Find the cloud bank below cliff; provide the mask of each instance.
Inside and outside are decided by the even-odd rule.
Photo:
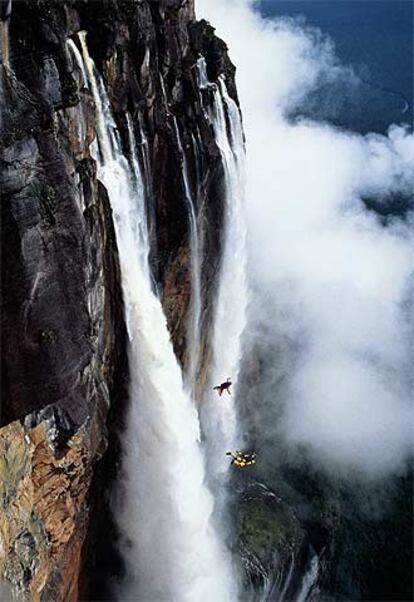
[[[413,432],[413,280],[414,250],[413,217],[409,210],[403,218],[381,216],[367,209],[363,199],[376,199],[386,212],[388,199],[412,193],[414,182],[414,137],[403,127],[391,126],[387,136],[375,134],[362,135],[338,129],[327,123],[289,117],[294,107],[297,116],[307,94],[323,81],[355,77],[351,70],[338,64],[332,42],[320,32],[288,19],[271,22],[262,19],[247,0],[198,0],[198,15],[211,21],[228,44],[232,60],[237,66],[237,81],[247,140],[247,202],[250,248],[250,263],[254,292],[251,333],[261,332],[269,341],[283,342],[285,355],[293,359],[283,367],[283,390],[276,387],[270,370],[268,376],[267,403],[278,406],[278,426],[293,447],[301,443],[318,462],[331,468],[358,469],[374,476],[402,469],[410,452]],[[264,416],[260,426],[268,436],[275,427]],[[274,371],[282,370],[275,357]],[[271,315],[272,319],[263,323],[262,318]]]

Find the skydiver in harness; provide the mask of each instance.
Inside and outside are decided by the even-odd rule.
[[[227,391],[229,395],[231,395],[230,388],[231,384],[232,384],[230,376],[226,381],[217,386],[213,387],[213,390],[217,390],[219,396],[221,396],[225,390],[226,391]]]
[[[237,466],[238,468],[242,468],[256,463],[256,453],[245,453],[238,451],[234,452],[227,452],[226,455],[232,456],[231,464]]]

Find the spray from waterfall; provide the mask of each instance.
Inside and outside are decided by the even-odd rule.
[[[312,550],[311,553],[310,558],[307,569],[303,577],[301,588],[297,596],[297,602],[306,602],[312,589],[316,583],[318,577],[319,571],[319,559],[317,554]]]
[[[293,551],[291,553],[291,561],[289,567],[289,569],[284,582],[282,589],[278,598],[278,602],[285,602],[287,593],[292,580],[293,572],[294,574],[295,562],[295,555]]]
[[[94,64],[88,53],[86,42],[86,32],[80,32],[79,37],[84,63],[84,68],[82,72],[86,72],[87,78],[92,91],[93,96],[96,103],[96,117],[97,139],[102,160],[105,158],[112,158],[112,146],[113,128],[107,128],[105,121],[105,113],[108,121],[111,119],[109,114],[108,116],[108,110],[105,111],[103,104],[105,100],[98,89],[98,83],[94,71]]]
[[[185,198],[188,210],[190,233],[191,289],[191,297],[190,316],[188,328],[189,333],[187,346],[189,358],[186,380],[188,389],[194,393],[196,382],[200,351],[200,331],[201,305],[201,260],[200,245],[195,211],[193,197],[189,184],[188,167],[186,155],[184,151],[176,118],[174,116],[173,120],[177,143],[182,161],[182,173]]]
[[[227,92],[225,80],[220,76],[218,86],[209,82],[204,58],[200,58],[197,63],[199,89],[212,88],[214,102],[207,112],[214,129],[215,138],[221,154],[224,173],[224,193],[225,197],[222,259],[218,281],[212,341],[212,364],[209,381],[209,388],[202,410],[202,425],[208,447],[215,461],[211,465],[213,473],[220,474],[226,470],[228,463],[223,452],[241,444],[238,439],[236,410],[237,396],[237,383],[242,352],[242,336],[246,323],[248,292],[246,273],[246,228],[244,212],[244,141],[240,114],[236,104]],[[230,376],[233,383],[231,396],[216,397],[211,391],[211,385],[221,382]]]
[[[126,430],[123,436],[123,462],[116,516],[124,541],[123,552],[127,570],[127,575],[120,594],[124,600],[226,601],[235,599],[229,561],[210,520],[213,504],[205,483],[204,465],[199,443],[199,427],[196,409],[184,389],[181,370],[174,354],[161,304],[153,292],[148,266],[149,243],[144,226],[146,222],[144,194],[134,170],[140,171],[139,162],[131,155],[132,171],[119,143],[104,86],[88,52],[85,36],[80,36],[84,63],[97,111],[97,131],[99,147],[98,164],[98,177],[107,189],[112,207],[121,269],[126,322],[129,339],[130,407]],[[133,128],[129,127],[130,143],[135,146]]]
[[[128,132],[128,138],[130,154],[135,185],[138,191],[138,196],[143,199],[144,196],[144,185],[140,167],[136,152],[136,145],[135,138],[132,121],[130,114],[126,113],[127,126]],[[143,214],[146,214],[146,210],[145,205],[142,209]]]
[[[83,101],[78,104],[67,108],[66,110],[76,124],[77,132],[77,136],[80,143],[84,144],[87,135],[87,131]],[[88,79],[85,67],[83,63],[82,57],[76,45],[73,40],[69,38],[66,42],[66,45],[70,52],[68,53],[72,60],[75,59],[75,64],[82,75],[82,79],[79,85],[81,88],[88,87]],[[97,143],[94,140],[94,145]]]

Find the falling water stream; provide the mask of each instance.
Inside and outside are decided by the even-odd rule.
[[[306,602],[312,589],[316,582],[318,577],[319,571],[319,559],[317,554],[312,550],[309,563],[306,572],[304,573],[300,591],[297,596],[297,602]]]
[[[206,393],[201,414],[203,431],[212,460],[209,464],[212,474],[224,474],[228,467],[228,460],[223,452],[241,444],[237,430],[237,383],[242,352],[242,335],[246,324],[247,316],[248,291],[246,273],[246,228],[244,210],[244,139],[239,109],[233,99],[229,96],[224,79],[220,76],[218,85],[209,83],[204,57],[197,61],[198,82],[200,90],[211,86],[214,102],[206,111],[214,129],[215,138],[221,154],[224,171],[224,217],[222,258],[215,302],[215,311],[212,336],[212,363],[210,371],[209,389]],[[228,396],[225,391],[221,398],[212,393],[211,387],[229,377],[233,380],[232,395]]]
[[[182,174],[185,197],[188,210],[190,233],[191,287],[191,301],[189,327],[189,338],[188,351],[189,359],[186,378],[188,389],[194,394],[196,384],[200,350],[200,329],[201,307],[201,255],[196,216],[194,205],[193,196],[190,187],[189,180],[187,159],[184,151],[176,118],[173,119],[178,148],[181,156],[182,164]]]
[[[84,66],[96,106],[99,153],[96,157],[98,165],[98,177],[107,189],[112,207],[121,269],[126,321],[129,338],[130,407],[126,430],[123,436],[123,460],[119,500],[116,516],[124,540],[123,553],[128,574],[119,596],[124,600],[227,601],[235,599],[229,559],[210,520],[213,502],[205,484],[205,470],[199,440],[199,423],[196,409],[184,387],[181,370],[175,357],[161,303],[152,290],[148,264],[148,242],[144,194],[134,170],[140,171],[138,161],[132,156],[133,172],[120,146],[104,85],[89,55],[84,34],[80,36]],[[133,130],[129,126],[129,136],[133,138]]]

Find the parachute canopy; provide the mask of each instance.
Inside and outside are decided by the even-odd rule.
[[[226,456],[227,455],[231,455],[232,459],[231,463],[240,468],[244,468],[245,467],[256,463],[256,454],[253,452],[246,453],[244,452],[236,451],[234,452],[227,452]]]

